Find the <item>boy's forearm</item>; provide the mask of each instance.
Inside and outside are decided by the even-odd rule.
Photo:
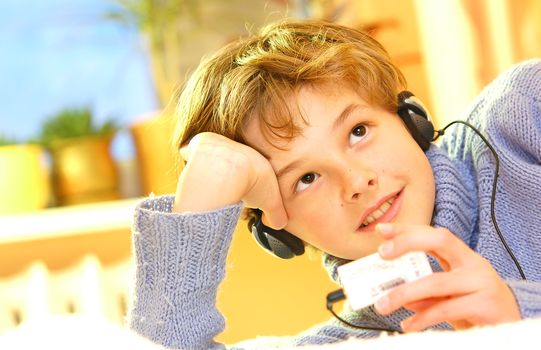
[[[164,197],[145,201],[137,209],[134,225],[133,240],[136,263],[136,283],[134,299],[129,316],[129,326],[142,335],[166,347],[179,348],[211,348],[223,346],[213,342],[213,338],[224,329],[224,319],[216,308],[216,291],[224,276],[225,261],[232,237],[242,206],[234,205],[211,212],[186,214],[170,214],[174,197]]]

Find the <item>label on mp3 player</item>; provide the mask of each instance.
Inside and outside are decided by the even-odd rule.
[[[413,281],[432,273],[428,259],[424,252],[412,252],[392,260],[384,260],[376,253],[352,262],[340,266],[337,270],[345,293],[351,306],[354,310],[358,310],[374,303],[393,288],[404,283]]]

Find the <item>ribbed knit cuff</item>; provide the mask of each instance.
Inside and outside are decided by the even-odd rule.
[[[234,230],[242,208],[241,204],[233,205],[212,211],[180,214],[171,212],[174,197],[166,196],[144,200],[136,210],[133,232],[133,243],[136,262],[136,293],[130,317],[130,326],[139,333],[167,347],[180,347],[184,349],[214,347],[209,341],[224,328],[224,320],[215,307],[217,289],[225,274],[225,263]]]
[[[506,281],[507,285],[511,288],[519,305],[520,312],[523,319],[528,318],[533,318],[541,316],[541,283],[537,282],[527,281],[519,280],[521,281]]]

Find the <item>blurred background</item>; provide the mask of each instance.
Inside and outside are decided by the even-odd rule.
[[[174,94],[202,58],[232,40],[255,31],[264,24],[287,17],[324,19],[367,31],[382,43],[406,76],[409,87],[429,107],[437,125],[463,117],[461,113],[474,96],[497,75],[518,61],[541,56],[541,0],[101,0],[2,0],[0,8],[0,335],[28,319],[50,313],[90,314],[122,324],[130,296],[132,264],[130,233],[131,218],[138,199],[151,193],[159,195],[173,192],[181,167],[170,141],[174,124]],[[240,221],[228,262],[228,276],[220,291],[219,306],[228,319],[227,329],[218,339],[229,343],[257,335],[291,335],[329,317],[325,308],[325,295],[334,289],[317,259],[300,258],[293,262],[278,261],[258,249],[245,228],[246,223]]]

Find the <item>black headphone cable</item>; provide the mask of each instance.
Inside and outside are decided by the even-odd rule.
[[[479,130],[469,123],[465,121],[459,120],[455,120],[444,127],[440,130],[435,131],[437,134],[432,141],[434,141],[444,134],[447,128],[454,124],[460,123],[465,125],[472,129],[482,140],[492,153],[494,157],[495,161],[495,172],[492,189],[491,200],[491,218],[495,229],[499,237],[507,252],[513,261],[522,279],[526,281],[526,277],[520,264],[512,252],[498,226],[495,215],[495,201],[496,193],[497,181],[499,174],[499,158],[494,148],[482,134]]]
[[[398,333],[402,334],[403,332],[401,330],[397,330],[380,327],[366,326],[357,325],[349,322],[340,317],[333,309],[333,304],[346,298],[343,289],[338,289],[328,294],[326,298],[327,301],[326,306],[327,308],[334,317],[343,323],[353,328],[368,330],[375,331],[382,331],[390,333]]]

